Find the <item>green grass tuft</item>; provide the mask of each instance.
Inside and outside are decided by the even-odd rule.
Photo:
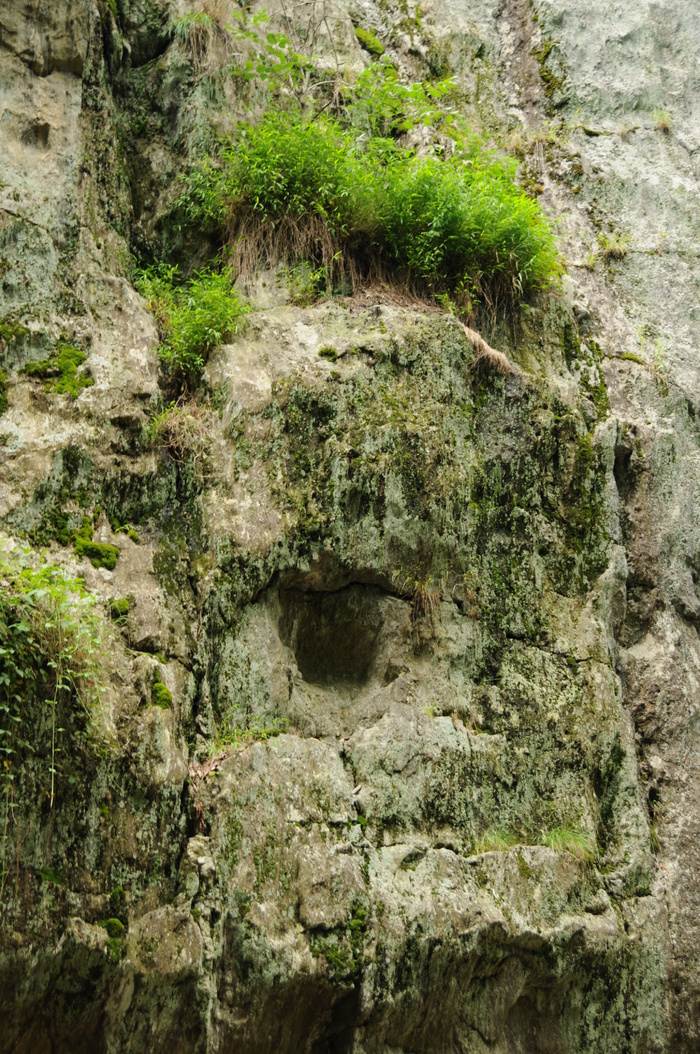
[[[123,620],[128,616],[130,609],[130,602],[127,597],[111,599],[110,604],[110,614],[112,619],[116,621]]]
[[[246,309],[233,289],[229,271],[218,272],[204,269],[182,284],[178,284],[177,267],[161,268],[152,267],[136,272],[135,285],[145,297],[158,322],[161,337],[160,358],[174,382],[183,389],[197,383],[211,349],[231,337],[237,330]]]
[[[520,842],[516,835],[502,829],[490,829],[485,832],[476,840],[475,847],[475,853],[479,854],[493,851],[500,852],[505,852]]]
[[[578,859],[587,862],[593,859],[595,852],[595,846],[588,833],[577,828],[564,826],[551,829],[543,834],[542,844],[557,852],[567,852]]]
[[[301,259],[325,267],[331,280],[349,276],[354,285],[378,280],[396,283],[422,295],[450,294],[462,305],[481,301],[495,308],[514,303],[549,284],[559,269],[552,231],[538,203],[527,196],[515,182],[515,164],[490,153],[475,138],[448,158],[434,154],[419,158],[387,138],[358,139],[357,129],[346,129],[331,117],[306,118],[298,113],[268,113],[258,126],[243,125],[236,140],[223,151],[219,167],[205,165],[192,177],[187,205],[189,218],[217,226],[227,235],[234,269],[251,274],[261,262],[297,264]]]

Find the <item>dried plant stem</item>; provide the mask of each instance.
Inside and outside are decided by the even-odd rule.
[[[491,347],[486,342],[478,332],[465,325],[463,325],[464,331],[468,341],[476,353],[473,363],[473,367],[482,362],[506,376],[513,375],[520,375],[521,371],[515,366],[511,362],[505,354]]]

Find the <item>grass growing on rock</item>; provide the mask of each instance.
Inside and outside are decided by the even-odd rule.
[[[572,826],[559,826],[544,833],[541,843],[556,852],[567,852],[579,860],[586,861],[592,860],[595,854],[595,845],[588,833]]]
[[[184,205],[190,220],[221,229],[229,248],[234,271],[252,273],[261,262],[294,264],[303,259],[324,266],[332,281],[347,277],[355,285],[379,280],[393,283],[420,294],[434,296],[445,292],[467,307],[477,300],[495,308],[511,304],[548,285],[557,273],[558,264],[552,231],[537,202],[529,198],[516,184],[514,163],[494,155],[473,137],[447,158],[436,152],[420,157],[384,136],[359,136],[358,129],[327,116],[308,117],[298,112],[270,112],[256,125],[242,125],[236,138],[223,149],[217,163],[206,162],[191,177]]]
[[[157,320],[161,339],[159,352],[161,361],[175,386],[182,390],[195,385],[203,369],[210,350],[235,334],[246,310],[233,289],[229,271],[217,272],[208,268],[197,272],[188,281],[180,282],[176,267],[150,267],[136,272],[135,279],[136,287],[146,299]]]

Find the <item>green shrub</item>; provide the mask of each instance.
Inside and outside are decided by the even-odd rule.
[[[190,386],[198,381],[211,349],[231,337],[235,333],[246,310],[232,287],[230,273],[225,270],[218,273],[210,269],[204,269],[182,284],[178,284],[177,267],[162,268],[152,267],[136,272],[135,285],[147,300],[157,319],[161,338],[160,357],[174,382],[182,387]]]
[[[78,369],[88,357],[81,349],[71,345],[63,344],[57,346],[56,352],[50,359],[26,364],[23,370],[27,376],[50,381],[46,386],[46,391],[61,394],[68,394],[76,398],[80,390],[93,385],[93,380],[86,373],[78,374]]]
[[[361,146],[354,131],[325,116],[311,121],[296,113],[269,113],[258,126],[243,126],[237,139],[222,151],[220,167],[205,166],[191,185],[187,203],[191,217],[217,223],[227,234],[235,268],[251,273],[261,261],[295,263],[304,258],[323,265],[331,275],[348,274],[355,284],[375,280],[391,281],[425,295],[449,292],[461,305],[477,299],[495,307],[514,302],[547,285],[559,270],[552,231],[538,204],[516,185],[514,164],[495,157],[474,139],[448,159],[436,155],[420,158],[401,148],[391,139],[376,137]]]

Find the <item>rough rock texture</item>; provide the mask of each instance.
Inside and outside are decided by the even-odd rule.
[[[203,65],[172,37],[167,18],[198,7],[147,0],[0,3],[0,365],[8,374],[8,409],[0,419],[0,513],[4,533],[50,551],[104,601],[128,598],[128,612],[105,637],[106,697],[85,738],[67,739],[56,808],[49,808],[42,722],[35,759],[18,776],[0,919],[0,1051],[490,1053],[689,1052],[700,1050],[700,765],[698,758],[700,575],[697,256],[698,30],[691,4],[611,5],[594,0],[449,2],[328,4],[328,24],[345,65],[365,64],[351,21],[375,30],[391,56],[415,77],[435,68],[454,70],[470,119],[523,158],[523,175],[559,222],[569,272],[558,295],[541,300],[517,326],[490,335],[523,370],[505,379],[479,367],[457,321],[433,309],[372,296],[297,307],[272,275],[248,289],[256,308],[239,340],[211,355],[205,380],[210,400],[197,457],[173,459],[150,443],[146,422],[159,397],[155,323],[129,282],[129,254],[162,243],[195,264],[213,247],[184,244],[171,218],[178,172],[246,109],[225,69],[231,42],[215,36]],[[74,398],[49,392],[20,371],[61,341],[81,344],[93,383]],[[115,570],[96,569],[56,539],[99,507],[96,540],[120,548]],[[172,706],[153,706],[155,682],[170,689]]]

